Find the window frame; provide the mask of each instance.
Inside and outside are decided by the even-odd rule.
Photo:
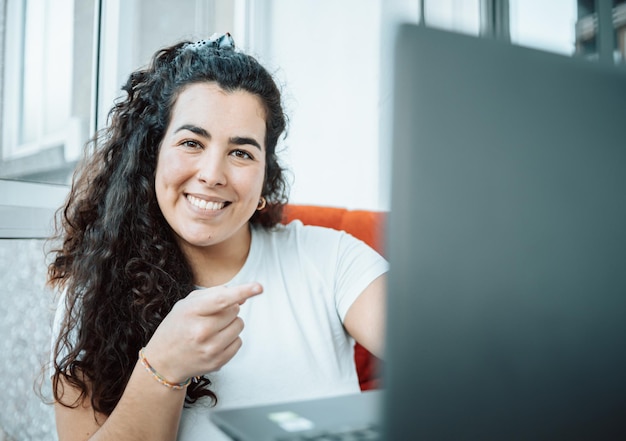
[[[40,113],[37,118],[36,125],[32,129],[35,133],[35,140],[24,142],[19,138],[23,123],[21,119],[25,103],[23,95],[24,87],[24,78],[23,73],[25,62],[27,0],[15,0],[5,2],[5,17],[6,35],[16,35],[20,37],[5,41],[5,71],[3,104],[2,161],[9,161],[33,155],[47,149],[62,148],[67,144],[68,136],[66,128],[45,133],[43,128],[44,123],[42,100],[38,108]],[[47,0],[43,6],[44,11],[53,5],[53,0]],[[67,120],[72,116],[68,106]],[[42,31],[42,39],[46,38],[45,31]],[[10,84],[14,87],[5,87]]]
[[[14,2],[6,1],[5,6],[5,18],[4,66],[2,108],[2,150],[1,154],[3,161],[14,157],[17,148],[19,117],[21,113],[20,94],[22,87],[21,62],[24,49],[24,14],[25,0],[18,0]],[[8,44],[6,35],[20,35],[12,44]],[[18,87],[5,87],[9,84],[14,84]]]
[[[50,237],[54,230],[54,223],[55,212],[61,207],[69,192],[69,186],[65,185],[46,184],[0,179],[0,239],[44,239]]]

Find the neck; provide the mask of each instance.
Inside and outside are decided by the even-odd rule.
[[[247,258],[249,252],[251,241],[251,235],[250,228],[246,227],[241,232],[221,243],[205,247],[184,247],[183,251],[187,258],[192,270],[194,279],[194,284],[206,288],[224,284],[231,280],[240,270],[243,266]]]

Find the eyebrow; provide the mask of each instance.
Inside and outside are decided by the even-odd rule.
[[[256,147],[261,151],[262,151],[262,147],[261,146],[254,138],[246,137],[234,137],[230,139],[230,142],[236,145],[252,145]]]
[[[195,125],[189,124],[185,124],[176,129],[174,133],[177,133],[184,130],[187,130],[199,136],[210,139],[211,137],[210,133],[201,127]],[[262,151],[262,148],[259,142],[257,142],[254,138],[248,137],[243,137],[237,136],[229,139],[229,142],[236,145],[252,145],[256,147]]]
[[[181,131],[186,130],[190,131],[195,134],[206,138],[211,138],[210,134],[204,129],[200,127],[193,125],[189,124],[185,124],[176,129],[174,133],[177,133]]]

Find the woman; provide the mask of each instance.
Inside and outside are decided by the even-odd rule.
[[[58,237],[63,240],[49,268],[50,283],[64,294],[57,313],[52,379],[59,440],[110,439],[188,440],[224,439],[208,420],[209,407],[245,405],[359,391],[352,351],[353,338],[379,357],[382,353],[386,262],[368,246],[344,233],[294,222],[286,226],[279,225],[286,198],[286,181],[276,156],[276,145],[286,126],[279,90],[270,75],[255,59],[236,50],[229,34],[196,43],[184,42],[157,52],[148,68],[132,73],[124,88],[128,96],[112,108],[109,128],[94,141],[95,151],[79,170],[64,208]]]

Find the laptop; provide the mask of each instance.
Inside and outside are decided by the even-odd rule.
[[[381,439],[382,391],[377,389],[361,393],[344,395],[334,397],[241,408],[227,409],[214,411],[211,415],[212,420],[224,432],[234,440],[249,441],[262,441],[339,440],[342,435],[353,440],[377,440]]]
[[[626,129],[626,73],[616,68],[606,69],[596,63],[488,40],[407,24],[398,29],[394,58],[392,196],[387,235],[390,264],[387,337],[383,392],[266,407],[213,412],[214,421],[236,440],[308,439],[308,420],[317,428],[356,424],[353,415],[371,416],[386,440],[485,440],[626,439]],[[300,421],[302,430],[275,430],[282,419]],[[377,403],[363,410],[359,401],[373,398]],[[306,410],[309,405],[326,416]]]
[[[566,440],[626,439],[626,69],[502,43],[410,25],[400,28],[396,45],[392,195],[388,232],[390,269],[389,314],[384,421],[385,439],[446,440]]]

